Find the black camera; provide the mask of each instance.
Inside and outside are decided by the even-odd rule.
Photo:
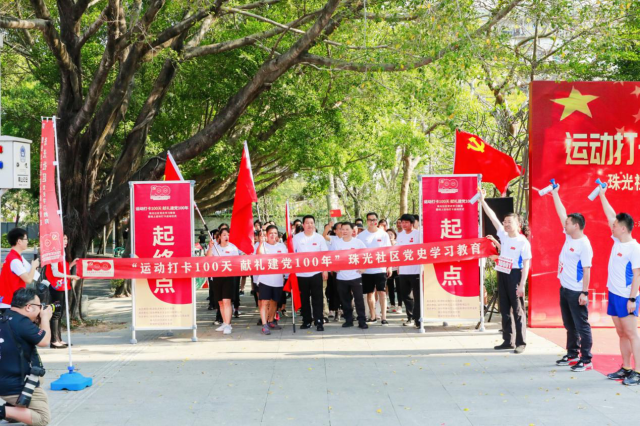
[[[19,407],[28,407],[32,399],[34,390],[39,384],[39,377],[43,377],[47,371],[41,366],[32,366],[29,374],[25,379],[24,387],[15,405]]]

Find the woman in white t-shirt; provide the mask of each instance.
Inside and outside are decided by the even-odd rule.
[[[259,302],[261,318],[263,324],[262,333],[266,335],[271,334],[271,330],[279,330],[282,328],[274,321],[277,305],[281,299],[284,283],[284,274],[267,274],[258,276]],[[266,230],[267,241],[262,240],[257,248],[257,254],[262,255],[271,255],[275,254],[288,253],[288,249],[283,243],[279,242],[278,228],[274,225],[269,225]]]
[[[231,301],[234,296],[235,284],[235,277],[215,277],[211,279],[214,287],[214,298],[213,305],[218,304],[222,315],[223,323],[216,331],[221,331],[225,334],[231,334],[232,330],[231,322],[232,312],[232,305]],[[213,241],[210,245],[206,255],[209,256],[239,256],[239,249],[233,244],[229,242],[229,230],[225,228],[220,230],[217,243]]]

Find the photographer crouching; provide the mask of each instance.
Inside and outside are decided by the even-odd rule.
[[[43,305],[35,289],[27,288],[20,288],[13,294],[11,306],[0,318],[0,405],[0,420],[5,419],[24,423],[28,425],[43,426],[48,424],[50,420],[50,413],[47,395],[40,386],[40,378],[46,374],[36,347],[49,347],[51,338],[50,322],[53,312],[51,305]]]

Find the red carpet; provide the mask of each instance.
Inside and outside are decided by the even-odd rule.
[[[619,352],[619,342],[617,334],[614,328],[593,328],[592,331],[594,343],[592,349],[594,369],[603,374],[607,374],[615,371],[619,369],[622,362],[622,358]],[[540,336],[549,340],[563,348],[566,348],[566,331],[561,328],[535,328],[530,330]]]

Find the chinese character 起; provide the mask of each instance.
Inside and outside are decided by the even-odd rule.
[[[159,245],[164,246],[174,245],[173,226],[156,226],[153,231],[153,246]]]
[[[461,221],[460,219],[448,219],[446,218],[442,220],[440,225],[441,229],[441,238],[462,238]]]

